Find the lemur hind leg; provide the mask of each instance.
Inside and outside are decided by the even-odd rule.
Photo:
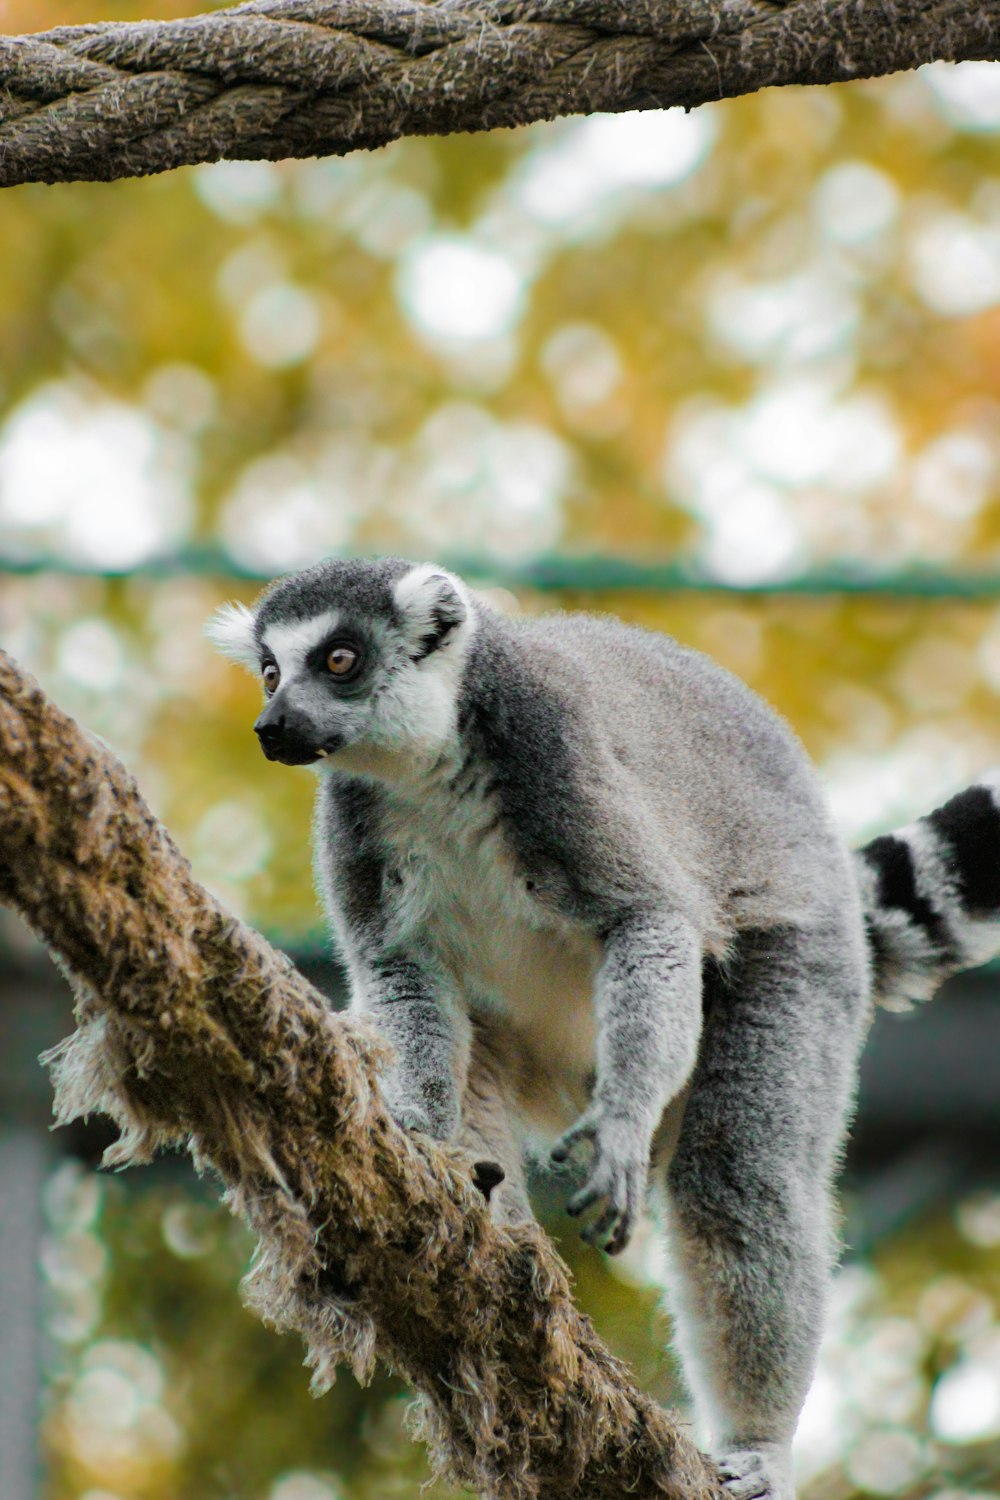
[[[476,1181],[489,1200],[493,1217],[498,1223],[509,1224],[521,1222],[532,1217],[524,1176],[522,1140],[514,1125],[515,1114],[511,1107],[512,1043],[500,1027],[474,1021],[468,1076],[462,1101],[458,1142],[473,1155],[476,1165]]]
[[[830,1188],[853,1098],[856,1057],[868,1010],[868,979],[860,932],[847,916],[804,930],[793,928],[742,935],[733,964],[707,975],[705,1030],[674,1159],[659,1174],[667,1236],[668,1290],[679,1352],[700,1420],[710,1430],[712,1451],[733,1500],[793,1500],[791,1444],[801,1407],[812,1381],[835,1245]]]

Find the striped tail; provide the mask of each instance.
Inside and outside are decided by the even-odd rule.
[[[899,1010],[916,1001],[929,999],[949,975],[979,965],[1000,952],[1000,770],[995,770],[915,823],[875,839],[854,853],[873,962],[875,1001]]]

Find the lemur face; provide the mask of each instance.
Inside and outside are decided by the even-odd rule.
[[[339,769],[374,774],[388,771],[394,760],[436,757],[454,733],[461,664],[476,625],[468,594],[460,580],[435,566],[389,559],[372,562],[328,562],[274,582],[250,609],[227,604],[210,621],[206,631],[216,647],[260,676],[266,701],[254,728],[266,758],[290,765],[329,763]]]

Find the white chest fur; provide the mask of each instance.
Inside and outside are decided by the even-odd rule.
[[[594,1065],[593,987],[600,960],[600,944],[590,934],[567,923],[537,900],[509,851],[492,799],[477,786],[457,791],[445,779],[424,783],[418,795],[392,796],[383,830],[394,851],[399,883],[395,905],[402,936],[417,936],[430,944],[453,977],[469,1009],[498,1012],[533,1065],[562,1075],[572,1089]]]

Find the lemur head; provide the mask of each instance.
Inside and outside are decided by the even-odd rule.
[[[454,733],[462,662],[475,628],[475,613],[465,584],[442,568],[395,559],[373,561],[329,561],[277,580],[264,591],[251,609],[229,603],[213,616],[205,630],[218,649],[261,677],[266,702],[254,726],[266,758],[294,766],[326,761],[340,769],[377,773],[400,761],[436,759]]]

